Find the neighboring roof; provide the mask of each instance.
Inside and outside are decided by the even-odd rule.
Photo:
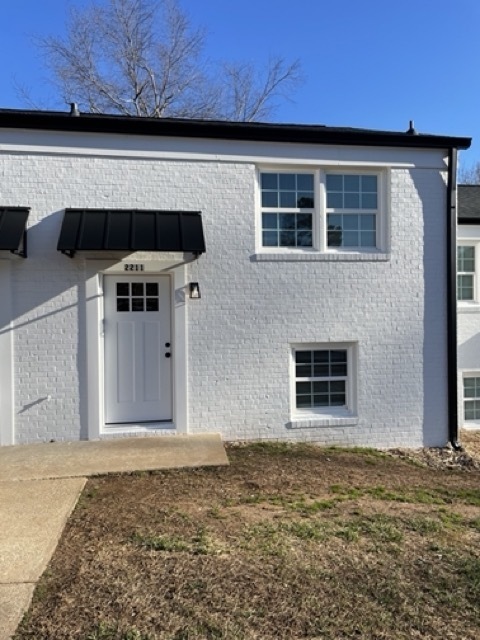
[[[23,242],[26,224],[30,209],[25,207],[0,207],[0,250],[5,250],[13,252],[21,252],[21,246]]]
[[[480,185],[458,185],[458,224],[480,224]]]
[[[66,209],[58,242],[57,249],[71,256],[79,250],[105,251],[171,251],[201,253],[205,252],[205,244],[201,216],[199,212],[143,210],[91,209]]]
[[[28,129],[79,132],[88,132],[111,133],[126,135],[136,135],[258,141],[291,142],[295,143],[403,147],[424,148],[450,148],[467,149],[471,143],[471,138],[422,134],[418,134],[412,129],[407,132],[394,132],[318,125],[239,122],[161,118],[154,118],[84,113],[77,115],[61,112],[33,111],[0,109],[0,128]]]

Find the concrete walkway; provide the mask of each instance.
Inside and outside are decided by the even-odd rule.
[[[196,436],[174,436],[139,438],[125,438],[105,441],[24,445],[0,448],[0,640],[10,640],[24,613],[29,607],[36,583],[47,566],[60,538],[64,527],[82,491],[88,476],[108,473],[188,467],[227,465],[228,459],[219,434],[204,434]]]

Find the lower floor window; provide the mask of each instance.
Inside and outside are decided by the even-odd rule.
[[[464,420],[480,420],[480,377],[466,377],[463,379],[464,391]]]
[[[295,396],[297,409],[322,409],[330,407],[340,407],[347,408],[347,385],[349,372],[347,349],[321,349],[303,350],[297,349],[295,353]]]

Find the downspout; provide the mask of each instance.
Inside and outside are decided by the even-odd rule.
[[[450,148],[448,155],[447,207],[447,344],[447,382],[448,388],[447,405],[449,441],[455,450],[462,449],[458,439],[458,405],[457,382],[457,272],[456,257],[457,250],[456,243],[457,213],[457,148]]]

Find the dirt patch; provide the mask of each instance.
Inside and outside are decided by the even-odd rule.
[[[409,449],[395,449],[388,452],[391,455],[422,464],[433,468],[440,469],[444,468],[461,470],[466,471],[480,469],[480,431],[472,431],[462,430],[460,434],[460,449],[456,450],[450,444],[442,448],[424,448],[415,450]]]
[[[439,468],[377,451],[330,449],[304,445],[260,444],[228,448],[230,467],[131,474],[91,479],[67,526],[49,568],[39,584],[31,607],[15,640],[180,640],[333,639],[477,638],[480,619],[480,471],[472,466],[469,473],[444,465]]]
[[[473,458],[478,462],[480,461],[480,431],[462,430],[460,436],[460,444],[464,447],[466,452]]]

